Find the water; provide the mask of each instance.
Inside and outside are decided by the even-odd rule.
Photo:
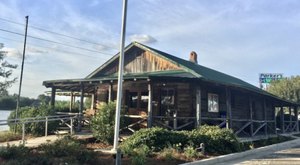
[[[7,119],[11,112],[10,110],[0,110],[0,120],[7,120]],[[2,131],[9,130],[9,129],[8,125],[0,125],[0,131]],[[3,123],[2,121],[1,123]]]

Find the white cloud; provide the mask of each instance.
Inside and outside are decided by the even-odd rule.
[[[157,40],[151,36],[146,34],[134,34],[130,36],[129,37],[131,41],[135,41],[147,44],[157,42]]]
[[[7,57],[18,58],[22,58],[22,54],[21,53],[18,49],[14,48],[9,48],[5,47],[1,49],[3,51],[7,53],[5,53]]]
[[[90,0],[89,6],[91,7],[95,7],[95,6],[99,5],[100,2],[97,0]]]
[[[32,54],[41,54],[48,53],[48,51],[47,50],[43,50],[35,47],[29,46],[26,48],[26,51]]]
[[[238,77],[256,84],[258,72],[280,72],[286,75],[299,74],[298,63],[300,56],[299,52],[300,32],[298,34],[300,14],[300,2],[296,0],[280,1],[275,3],[271,0],[260,1],[244,0],[230,0],[226,1],[212,0],[187,0],[183,4],[182,0],[175,0],[171,2],[163,0],[131,0],[128,6],[127,29],[127,41],[137,41],[177,56],[186,59],[191,50],[195,50],[198,54],[199,62],[201,64]],[[29,4],[19,0],[10,0],[8,1],[0,1],[0,18],[7,18],[19,22],[24,22],[24,15],[30,15],[30,25],[35,25],[39,27],[85,40],[103,44],[96,45],[68,38],[39,31],[29,28],[29,35],[98,51],[107,52],[112,55],[118,52],[121,21],[121,1],[107,0],[73,1],[33,1]],[[24,91],[29,95],[34,96],[45,91],[41,84],[43,80],[67,78],[79,78],[85,76],[106,61],[111,56],[92,52],[28,38],[28,54],[25,62]],[[10,50],[10,57],[21,57],[22,43],[17,44],[1,40]],[[25,27],[0,22],[1,28],[23,33]],[[1,32],[0,36],[20,40],[20,36],[14,38]],[[33,80],[27,82],[26,77]],[[40,89],[35,92],[31,89]]]

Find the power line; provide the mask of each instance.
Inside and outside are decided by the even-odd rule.
[[[85,48],[72,45],[68,44],[66,44],[50,40],[37,37],[28,35],[29,38],[31,38],[44,41],[53,43],[62,45],[70,47],[79,49],[92,52],[104,54],[112,56],[113,55],[105,52],[104,52],[93,50]],[[1,31],[9,33],[18,35],[23,36],[25,35],[17,32],[15,32],[8,30],[7,30],[0,28],[0,32]]]
[[[42,48],[48,49],[52,50],[56,52],[60,52],[72,55],[77,55],[89,57],[94,58],[102,58],[99,56],[92,56],[84,54],[73,52],[59,49],[59,50],[54,48],[43,46],[35,44],[29,43],[27,44],[29,45]],[[22,43],[23,41],[12,39],[4,37],[1,37],[0,35],[0,38],[7,40],[9,40],[15,42]]]
[[[113,49],[118,50],[117,48],[109,46],[103,44],[90,41],[78,38],[63,34],[56,32],[55,32],[48,30],[35,26],[28,26],[31,28],[42,31],[53,34],[69,38],[80,41],[95,45],[99,45],[109,48]],[[25,26],[23,25],[25,24],[17,22],[2,18],[0,18],[0,20],[14,24]]]

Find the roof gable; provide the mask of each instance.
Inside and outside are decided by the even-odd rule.
[[[124,74],[142,74],[151,72],[155,72],[175,70],[183,70],[178,64],[173,62],[161,55],[150,51],[137,42],[134,42],[125,48],[124,63]],[[113,57],[93,72],[89,75],[87,77],[88,79],[93,78],[98,78],[100,77],[113,75],[117,73],[118,72],[119,64],[119,53]]]

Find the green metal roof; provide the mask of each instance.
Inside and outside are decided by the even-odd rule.
[[[167,60],[176,65],[182,68],[184,70],[176,70],[160,71],[141,73],[128,73],[124,74],[124,79],[128,79],[137,78],[141,79],[145,78],[146,79],[150,77],[177,77],[192,78],[196,78],[204,81],[218,83],[226,86],[230,86],[237,87],[252,91],[261,94],[266,95],[286,103],[297,104],[280,98],[261,89],[240,79],[234,77],[226,74],[203,66],[177,57],[161,51],[142,44],[137,42],[133,42],[125,48],[125,52],[131,48],[135,46],[146,51],[148,51],[162,58]],[[108,76],[102,76],[98,77],[97,73],[98,73],[112,62],[119,58],[119,53],[118,53],[90,74],[84,79],[78,79],[74,82],[96,81],[107,80],[113,80],[117,79],[117,75],[113,74]],[[49,83],[54,83],[60,81],[58,80],[54,81],[45,81],[44,84],[45,85]],[[67,81],[72,82],[72,80],[65,80]]]
[[[219,83],[224,85],[238,87],[242,88],[261,94],[266,95],[284,102],[294,104],[299,104],[289,101],[285,100],[276,96],[257,87],[242,80],[226,74],[209,68],[203,66],[190,61],[185,60],[169,54],[161,51],[142,44],[141,43],[133,42],[132,44],[137,46],[142,49],[147,50],[180,66],[188,72],[192,74],[198,78],[201,79],[205,81]]]

